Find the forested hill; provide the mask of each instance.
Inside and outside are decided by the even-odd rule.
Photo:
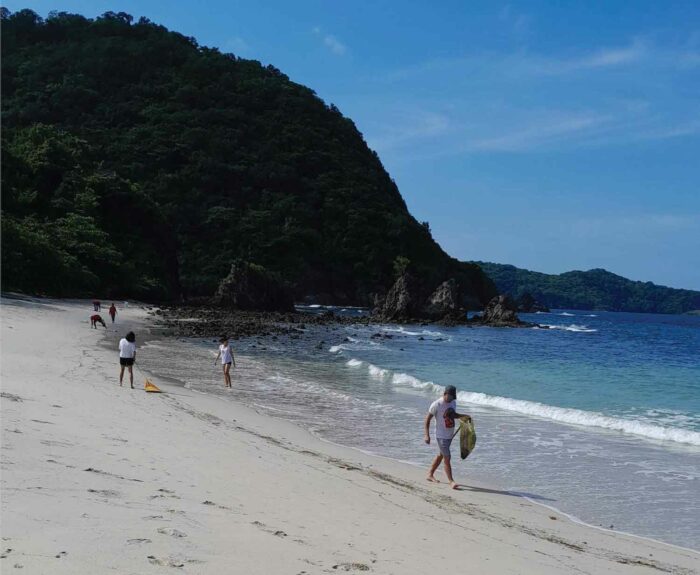
[[[137,23],[126,13],[107,13],[94,20],[67,13],[53,13],[44,20],[31,11],[2,12],[2,254],[3,288],[60,295],[112,294],[154,299],[211,294],[236,257],[245,259],[282,276],[294,287],[296,297],[320,293],[335,301],[367,303],[373,293],[387,290],[393,279],[394,262],[410,260],[411,269],[429,289],[450,276],[459,279],[468,295],[484,303],[496,290],[477,265],[458,262],[447,255],[431,237],[429,226],[413,219],[396,186],[351,120],[273,67],[219,52],[142,18]]]
[[[496,284],[499,291],[520,298],[523,294],[528,293],[541,303],[551,308],[660,313],[682,313],[700,309],[700,292],[666,287],[647,282],[633,281],[601,269],[594,269],[587,271],[573,271],[556,275],[552,275],[526,270],[512,266],[483,262],[477,262]]]

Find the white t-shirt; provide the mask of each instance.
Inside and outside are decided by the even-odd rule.
[[[445,402],[444,398],[440,398],[432,403],[428,411],[436,418],[436,437],[439,439],[451,439],[453,436],[456,430],[454,418],[445,418],[445,412],[450,408],[454,411],[456,411],[456,400]]]
[[[120,358],[135,358],[136,345],[135,343],[127,341],[126,338],[122,338],[119,343]]]
[[[232,354],[231,350],[230,345],[223,345],[223,344],[219,346],[219,350],[221,355],[222,366],[228,363],[232,363]]]

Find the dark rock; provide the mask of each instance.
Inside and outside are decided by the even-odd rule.
[[[548,307],[544,305],[539,302],[529,293],[525,293],[517,300],[517,305],[518,311],[523,313],[548,312],[550,311]]]
[[[408,272],[404,272],[399,277],[387,294],[380,312],[378,316],[381,321],[409,321],[417,316],[416,312],[417,302],[415,280]]]
[[[481,324],[497,327],[516,327],[529,325],[519,319],[517,315],[517,307],[513,299],[506,295],[500,295],[493,298],[487,305],[482,315],[476,319]]]
[[[459,299],[459,290],[458,285],[455,279],[451,278],[440,285],[431,295],[421,311],[420,316],[427,319],[438,320],[443,318],[460,312]]]
[[[228,276],[222,280],[213,299],[214,304],[221,307],[244,310],[294,312],[292,293],[278,277],[261,266],[247,262],[237,261],[232,266]]]

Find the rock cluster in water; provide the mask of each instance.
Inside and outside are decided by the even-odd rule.
[[[486,307],[483,314],[470,320],[467,319],[467,311],[462,305],[461,289],[457,281],[452,277],[441,284],[426,298],[421,296],[420,283],[408,272],[403,272],[397,279],[385,297],[376,299],[372,317],[375,321],[393,323],[436,322],[444,325],[475,324],[499,327],[521,327],[530,325],[520,320],[517,315],[518,308],[511,298],[503,295],[494,297]]]

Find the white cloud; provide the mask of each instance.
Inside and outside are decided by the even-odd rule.
[[[430,138],[443,135],[449,131],[451,123],[447,115],[435,112],[419,110],[406,110],[393,115],[390,119],[391,123],[382,125],[379,129],[379,135],[369,138],[368,144],[373,149],[380,150],[384,152]]]
[[[314,35],[321,37],[323,43],[334,55],[341,56],[347,53],[347,46],[335,36],[331,34],[325,33],[323,31],[320,27],[317,26],[311,29]]]
[[[503,134],[476,139],[469,142],[465,145],[466,150],[483,151],[494,151],[509,152],[528,151],[575,137],[579,138],[583,134],[598,128],[610,120],[610,118],[598,115],[573,115],[567,116],[557,114],[550,118],[538,119],[533,125],[507,132]]]
[[[347,50],[346,46],[339,40],[334,36],[329,34],[324,36],[323,41],[326,46],[336,55],[344,55]]]

